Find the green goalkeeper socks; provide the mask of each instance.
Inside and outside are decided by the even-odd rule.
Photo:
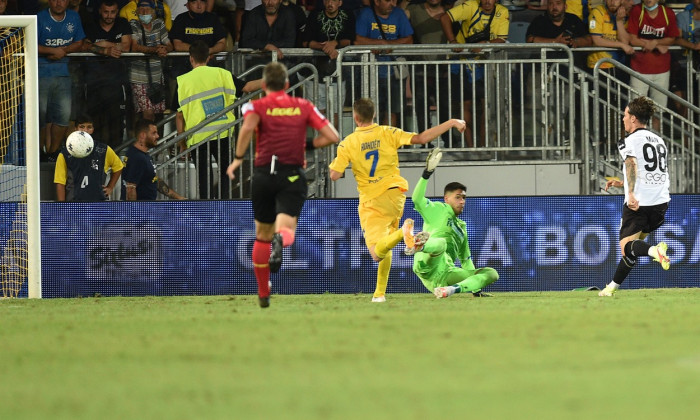
[[[477,270],[475,274],[462,281],[455,285],[460,287],[463,291],[478,291],[482,289],[496,281],[499,277],[497,272],[494,268],[485,267]]]

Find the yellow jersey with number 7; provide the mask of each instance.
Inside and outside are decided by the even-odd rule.
[[[360,203],[373,198],[377,197],[390,188],[398,188],[405,192],[408,188],[408,182],[400,175],[398,155],[397,151],[400,147],[411,144],[411,140],[417,133],[409,132],[390,126],[374,124],[364,127],[358,127],[339,144],[336,157],[328,167],[332,170],[343,173],[349,164],[352,164],[352,171],[357,182]]]

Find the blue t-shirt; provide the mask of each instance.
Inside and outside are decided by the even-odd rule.
[[[37,14],[38,36],[39,46],[54,47],[66,46],[85,38],[85,36],[79,15],[74,10],[66,10],[64,19],[61,21],[56,21],[51,15],[49,9],[44,9]],[[69,58],[65,57],[59,60],[50,60],[45,56],[39,56],[39,73],[40,77],[69,76],[68,65]]]
[[[686,10],[676,15],[677,25],[681,32],[682,37],[687,40],[691,42],[696,43],[700,40],[700,23],[696,20],[692,19],[693,13],[691,8],[691,11]]]
[[[371,39],[378,39],[395,40],[413,35],[414,31],[403,9],[398,7],[394,7],[388,18],[385,19],[377,15],[382,26],[384,37],[379,29],[375,15],[371,7],[366,7],[359,12],[356,22],[356,34]],[[383,78],[387,78],[387,67],[384,66],[379,69],[379,77]],[[389,55],[383,55],[378,57],[378,61],[391,61],[395,58]]]
[[[126,201],[126,183],[132,183],[136,185],[137,200],[156,200],[157,196],[157,187],[158,179],[156,173],[155,166],[149,154],[131,146],[127,151],[124,162],[125,166],[121,174],[122,182],[121,198]]]

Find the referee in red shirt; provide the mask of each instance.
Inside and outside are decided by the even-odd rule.
[[[289,88],[287,69],[282,63],[271,62],[264,68],[262,85],[266,97],[246,103],[242,109],[244,121],[240,129],[233,162],[228,166],[227,173],[232,180],[243,160],[253,133],[256,132],[256,148],[251,194],[255,220],[256,236],[252,253],[252,260],[257,281],[260,307],[269,307],[270,287],[270,272],[277,272],[281,266],[283,248],[293,244],[299,215],[307,196],[308,187],[304,171],[307,126],[317,130],[320,135],[307,144],[315,149],[339,142],[339,133],[309,100],[288,95],[285,90]]]

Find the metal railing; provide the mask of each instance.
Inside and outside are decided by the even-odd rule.
[[[605,58],[598,61],[593,71],[591,95],[593,105],[591,139],[592,150],[592,168],[593,172],[591,192],[604,186],[606,176],[621,176],[622,161],[617,148],[617,141],[625,135],[620,116],[630,99],[639,95],[622,76],[630,79],[635,77],[668,97],[668,104],[664,106],[657,106],[657,112],[649,128],[659,133],[667,144],[670,156],[668,163],[671,180],[671,193],[697,193],[700,185],[700,156],[698,152],[700,137],[700,108],[648,79],[631,69],[614,60]],[[615,72],[600,68],[603,63],[612,64]],[[672,105],[679,106],[686,111],[681,115]]]
[[[334,75],[321,78],[313,64],[324,53],[301,48],[283,50],[294,83],[288,92],[310,98],[333,119],[342,137],[354,131],[350,105],[359,97],[372,97],[377,107],[377,122],[392,123],[407,131],[421,131],[450,118],[470,119],[470,130],[465,136],[453,130],[434,142],[446,149],[444,166],[486,165],[567,164],[582,170],[581,193],[599,193],[605,176],[620,175],[619,161],[614,144],[622,135],[621,116],[630,94],[630,87],[618,75],[645,78],[613,60],[602,59],[589,74],[574,65],[575,55],[610,49],[590,48],[572,50],[560,44],[507,44],[442,45],[405,45],[351,46],[340,50]],[[661,135],[672,143],[673,192],[697,192],[700,166],[696,151],[698,108],[693,103],[699,75],[695,70],[692,56],[687,56],[688,101],[660,88],[671,99],[659,116]],[[222,189],[229,179],[208,174],[209,193],[201,194],[196,184],[197,173],[190,152],[215,146],[206,141],[182,152],[176,148],[177,143],[199,127],[216,118],[219,114],[179,135],[171,129],[152,152],[160,175],[177,191],[190,198],[213,195],[225,198],[248,197],[254,146],[234,182]],[[312,184],[308,194],[318,197],[334,197],[333,183],[327,183],[327,166],[335,154],[335,147],[308,152],[308,178]],[[262,65],[248,67],[251,57],[258,61],[277,61],[277,54],[241,50],[223,55],[225,66],[240,78],[261,70]],[[421,166],[427,150],[413,145],[399,151],[402,166]],[[241,96],[229,109],[240,118],[240,106],[260,93]],[[236,127],[242,122],[239,118],[226,130],[234,147]],[[614,64],[618,77],[599,68],[604,61]],[[671,100],[685,108],[683,116],[670,107]],[[167,128],[175,117],[171,114],[158,124]],[[323,104],[317,103],[321,89],[327,98]],[[210,164],[214,170],[220,169],[218,159]],[[143,53],[131,53],[124,56],[144,57]],[[402,57],[403,61],[384,61],[389,58]],[[395,73],[406,74],[405,78],[396,78]],[[126,144],[115,149],[123,150]]]
[[[175,133],[165,136],[150,153],[156,163],[158,174],[173,188],[186,198],[210,198],[215,197],[224,199],[249,197],[249,183],[253,170],[252,162],[255,156],[254,143],[248,150],[245,162],[239,169],[234,180],[230,181],[223,173],[230,161],[219,157],[233,156],[229,153],[223,153],[223,147],[234,147],[238,128],[242,124],[241,107],[250,100],[260,96],[261,91],[244,94],[231,105],[210,116],[198,124],[179,134]],[[307,154],[306,174],[310,182],[309,196],[325,196],[324,190],[326,175],[325,163],[329,160],[324,150],[316,150]],[[230,125],[224,126],[207,136],[200,142],[185,149],[179,147],[191,134],[229,112],[233,112],[237,118]],[[315,67],[307,62],[290,68],[290,75],[297,75],[303,70],[310,75],[299,77],[297,82],[290,86],[288,93],[295,95],[305,82],[315,83],[314,91],[318,91],[317,81],[318,75]],[[196,153],[203,153],[214,156],[210,162],[211,168],[206,174],[206,182],[198,183],[197,163],[193,157]],[[228,142],[216,141],[224,132]],[[251,72],[263,66],[257,66],[247,70]],[[203,186],[208,191],[202,191]]]

